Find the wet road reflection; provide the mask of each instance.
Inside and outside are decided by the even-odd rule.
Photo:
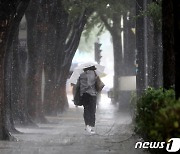
[[[86,133],[84,124],[83,115],[83,107],[75,107],[72,101],[72,96],[68,95],[69,102],[70,108],[66,113],[61,114],[56,117],[47,117],[49,123],[45,124],[38,124],[39,128],[21,127],[17,127],[18,130],[25,134],[13,134],[20,140],[18,142],[14,142],[0,141],[0,154],[104,154],[108,153],[117,154],[144,154],[145,152],[140,149],[135,149],[134,147],[135,143],[138,139],[136,137],[132,137],[132,133],[131,117],[129,113],[125,112],[118,112],[118,107],[111,104],[110,100],[106,94],[102,94],[100,103],[97,107],[96,120],[96,135],[90,135]]]

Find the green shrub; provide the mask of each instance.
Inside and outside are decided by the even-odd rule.
[[[180,138],[180,100],[176,101],[177,100],[173,100],[171,101],[170,101],[168,106],[165,108],[160,109],[160,110],[156,117],[155,125],[154,130],[151,130],[151,134],[153,134],[154,131],[156,135],[152,135],[155,139],[161,141],[167,141],[171,138],[173,137],[177,137]]]
[[[148,88],[144,94],[137,100],[136,109],[136,115],[135,119],[136,127],[135,127],[136,132],[140,134],[145,139],[156,141],[154,140],[163,141],[164,139],[168,139],[170,134],[167,134],[171,132],[173,131],[169,130],[170,129],[176,129],[174,130],[180,129],[180,123],[179,125],[180,117],[180,100],[176,101],[175,98],[175,94],[173,90],[165,90],[164,92],[162,88],[156,90],[152,88]],[[175,131],[174,133],[171,135],[174,135]],[[174,126],[173,128],[171,127]]]
[[[176,137],[180,137],[180,100],[175,100],[175,94],[174,90],[163,90],[162,88],[158,89],[148,88],[145,92],[141,97],[137,99],[136,103],[135,124],[135,129],[136,133],[140,135],[145,141],[150,141],[165,142],[171,138]]]

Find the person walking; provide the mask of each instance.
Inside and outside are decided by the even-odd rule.
[[[89,66],[91,67],[83,68],[84,72],[80,74],[79,80],[80,84],[80,95],[83,107],[84,107],[84,112],[83,117],[84,115],[84,120],[86,127],[85,129],[88,133],[95,134],[95,116],[96,110],[97,96],[98,92],[95,85],[96,84],[97,76],[95,72],[96,68],[95,66]]]

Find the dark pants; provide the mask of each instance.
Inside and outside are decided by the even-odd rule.
[[[96,96],[91,96],[90,94],[84,93],[82,97],[82,100],[84,108],[84,117],[85,125],[88,125],[94,127],[95,125],[95,120],[96,104]]]

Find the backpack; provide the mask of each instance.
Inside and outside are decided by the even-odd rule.
[[[105,85],[101,80],[99,76],[97,75],[95,71],[94,72],[96,77],[95,88],[98,93],[100,93]]]
[[[74,105],[78,106],[82,106],[83,105],[82,102],[80,94],[80,78],[79,78],[76,85],[75,89],[74,100]]]

